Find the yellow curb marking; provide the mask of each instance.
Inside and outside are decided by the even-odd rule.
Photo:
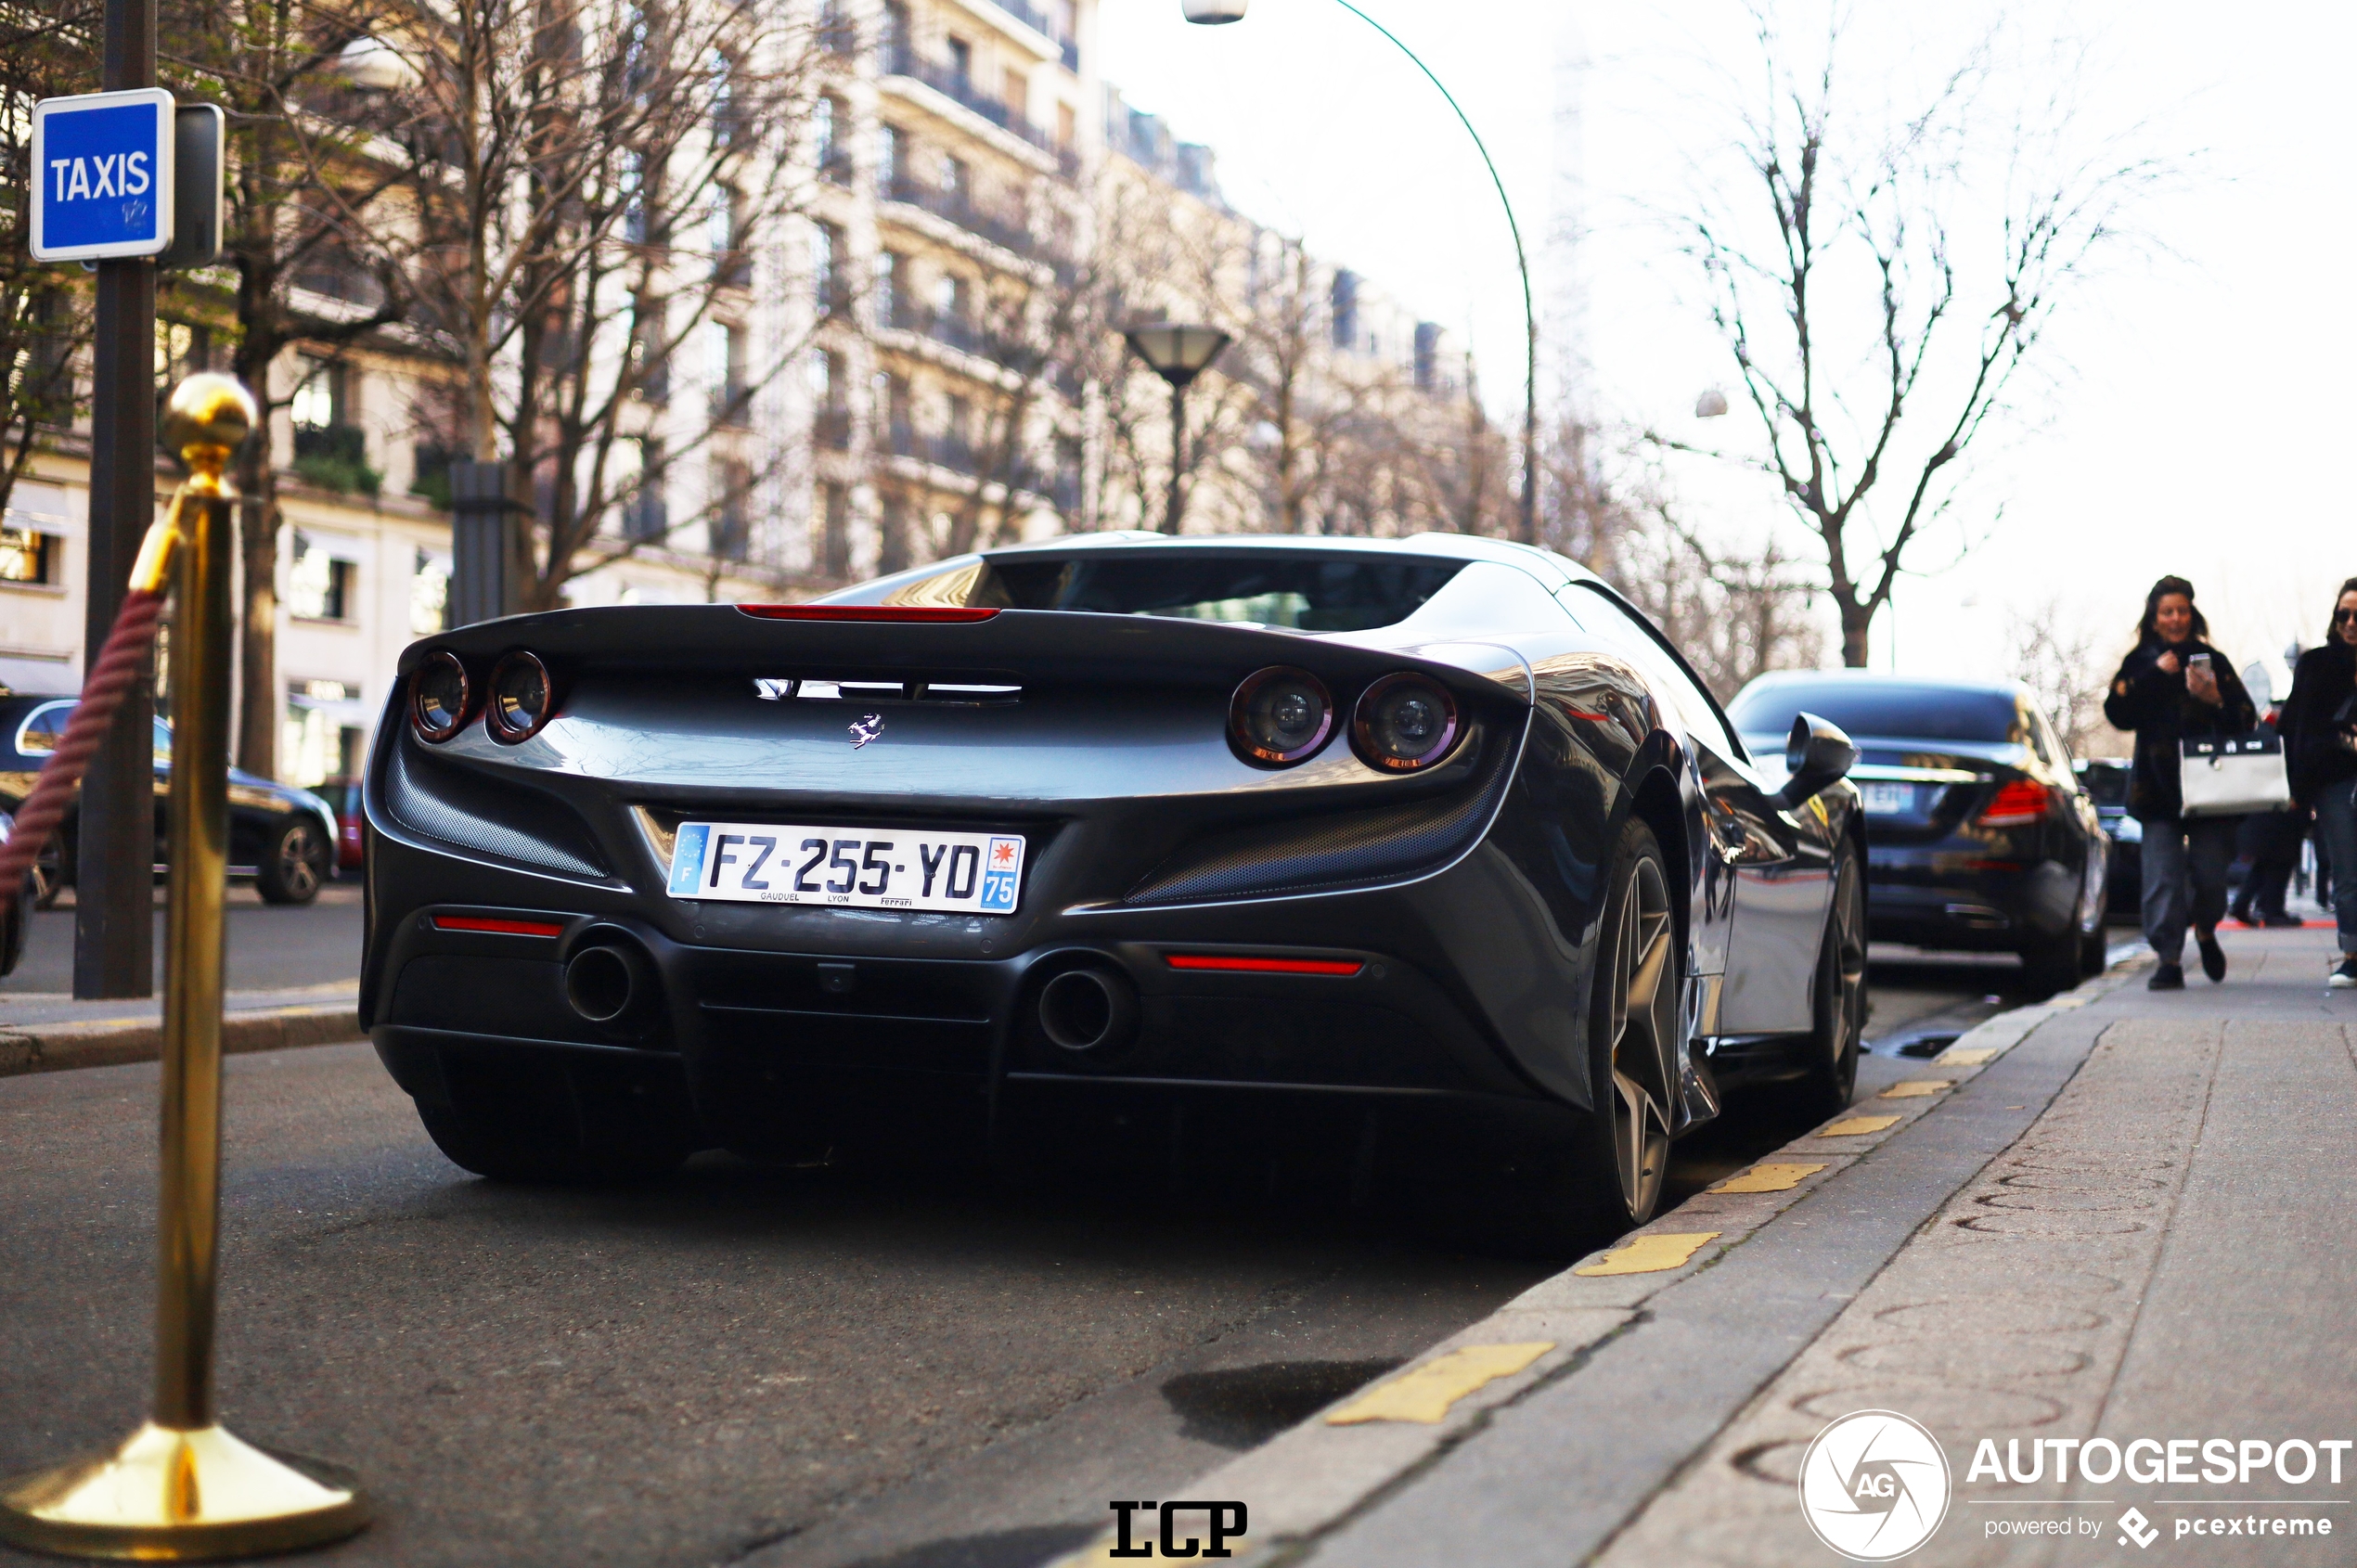
[[[1764,1163],[1707,1188],[1707,1191],[1713,1193],[1761,1193],[1789,1190],[1806,1177],[1828,1168],[1825,1163]]]
[[[2046,1005],[2050,1008],[2057,1010],[2074,1009],[2087,1005],[2093,998],[2079,996],[2068,996],[2053,998]]]
[[[1897,1124],[1901,1118],[1896,1115],[1884,1116],[1857,1116],[1846,1118],[1828,1125],[1815,1136],[1821,1137],[1844,1137],[1861,1136],[1878,1132]]]
[[[1440,1423],[1455,1402],[1495,1380],[1520,1372],[1556,1346],[1554,1341],[1465,1346],[1441,1356],[1364,1394],[1326,1417],[1326,1424],[1338,1425],[1379,1421]]]
[[[1622,1245],[1601,1253],[1597,1261],[1576,1267],[1572,1272],[1580,1277],[1606,1277],[1666,1271],[1684,1266],[1705,1243],[1719,1237],[1719,1232],[1697,1233],[1657,1233],[1634,1236]]]
[[[1982,1065],[1992,1060],[2000,1053],[1996,1047],[1978,1047],[1961,1049],[1951,1047],[1936,1059],[1937,1064],[1967,1067]]]
[[[1924,1098],[1937,1094],[1953,1086],[1953,1080],[1926,1079],[1902,1082],[1892,1086],[1876,1098],[1885,1099]]]

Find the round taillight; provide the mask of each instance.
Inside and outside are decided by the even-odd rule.
[[[465,726],[471,707],[472,690],[465,666],[455,655],[445,650],[430,655],[413,677],[412,715],[414,728],[423,740],[438,743],[453,739]]]
[[[494,671],[488,687],[488,726],[496,739],[511,743],[523,741],[538,732],[551,718],[554,708],[552,686],[547,668],[536,657],[527,652],[513,652],[503,658]]]
[[[1438,762],[1449,752],[1461,731],[1455,699],[1437,682],[1421,674],[1402,673],[1386,676],[1368,688],[1356,704],[1352,724],[1354,749],[1364,762],[1385,771],[1402,772],[1419,770]]]
[[[1232,746],[1245,761],[1274,768],[1296,764],[1315,753],[1329,739],[1334,726],[1333,704],[1327,688],[1313,675],[1295,668],[1273,667],[1256,672],[1238,687],[1231,700],[1230,735]]]

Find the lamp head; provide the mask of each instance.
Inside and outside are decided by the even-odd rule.
[[[164,443],[191,471],[217,479],[258,420],[258,408],[251,393],[231,376],[215,372],[200,372],[184,379],[171,392],[161,419]]]
[[[1182,9],[1188,22],[1204,25],[1219,25],[1241,20],[1245,16],[1248,0],[1182,0]]]
[[[1699,418],[1706,418],[1724,417],[1730,412],[1730,405],[1724,392],[1717,387],[1707,388],[1698,397],[1694,408],[1694,416]]]
[[[1183,387],[1210,366],[1231,341],[1229,334],[1215,327],[1165,322],[1140,324],[1126,329],[1124,337],[1134,353],[1173,386]]]

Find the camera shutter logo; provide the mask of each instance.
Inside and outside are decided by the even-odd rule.
[[[1803,1455],[1798,1488],[1803,1516],[1818,1537],[1836,1553],[1856,1562],[1887,1562],[1913,1552],[1937,1531],[1950,1505],[1952,1483],[1948,1462],[1938,1443],[1921,1424],[1895,1412],[1866,1409],[1842,1417],[1822,1429]]]

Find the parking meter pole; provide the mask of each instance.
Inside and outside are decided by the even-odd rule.
[[[154,518],[155,384],[154,364],[155,266],[149,258],[126,258],[97,263],[92,441],[84,651],[93,662],[117,620],[134,556]],[[152,994],[154,822],[151,665],[131,687],[84,779],[76,847],[73,995],[83,998],[144,997]],[[107,91],[152,87],[156,77],[155,0],[106,0],[101,84]]]
[[[151,593],[176,569],[175,717],[169,832],[170,894],[162,1059],[157,1381],[152,1418],[113,1450],[0,1485],[0,1541],[67,1556],[195,1562],[298,1549],[342,1538],[367,1523],[368,1507],[353,1478],[334,1467],[262,1451],[216,1424],[212,1406],[221,1147],[221,1048],[234,526],[225,469],[257,418],[252,398],[227,376],[198,375],[174,390],[166,419],[167,436],[192,471],[141,551],[130,586]]]

